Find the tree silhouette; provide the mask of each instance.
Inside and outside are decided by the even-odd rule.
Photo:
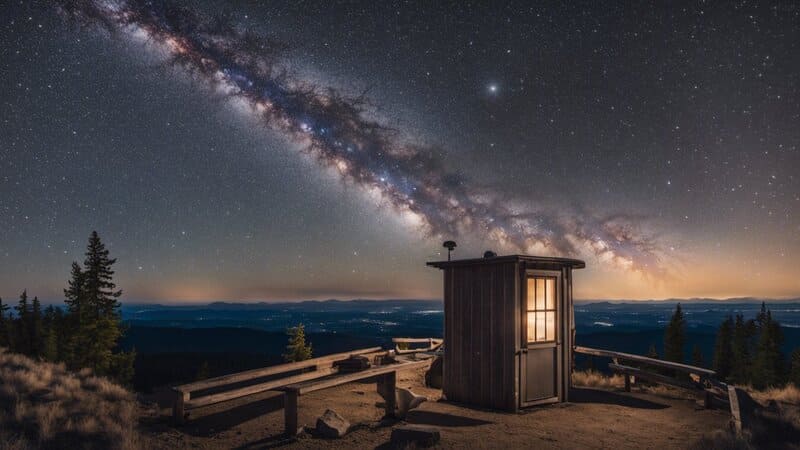
[[[781,351],[781,346],[783,342],[783,334],[779,323],[773,319],[769,310],[766,310],[765,314],[757,320],[760,330],[756,355],[754,360],[753,369],[753,376],[752,380],[753,386],[762,389],[768,387],[781,385],[785,379],[785,366],[783,353]]]
[[[27,290],[23,290],[15,310],[17,317],[15,329],[15,337],[13,343],[13,350],[19,353],[29,355],[31,351],[30,333],[29,329],[30,325],[30,309],[28,299]]]
[[[686,341],[685,336],[685,325],[684,316],[682,312],[681,305],[677,304],[676,308],[665,331],[664,342],[664,358],[669,361],[682,363],[684,360],[684,346]]]
[[[733,363],[733,332],[734,324],[732,316],[728,316],[720,325],[717,334],[714,353],[713,364],[713,368],[718,378],[722,380],[727,380],[731,375]]]
[[[0,347],[9,347],[10,344],[9,337],[11,318],[6,316],[9,306],[3,303],[2,298],[0,298]]]

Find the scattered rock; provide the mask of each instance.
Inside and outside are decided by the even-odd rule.
[[[443,365],[442,357],[440,356],[433,361],[429,369],[425,374],[425,382],[426,386],[437,389],[442,389]]]
[[[426,396],[415,394],[410,389],[402,388],[397,388],[397,418],[406,418],[407,412],[417,407],[422,403],[428,400]]]
[[[323,415],[317,419],[316,426],[316,431],[320,436],[328,438],[338,438],[344,436],[350,428],[350,423],[333,410],[327,409]]]
[[[422,447],[429,447],[437,444],[440,440],[440,433],[437,428],[430,426],[413,424],[398,427],[393,429],[391,435],[391,441],[395,446],[402,447],[410,445],[414,445]]]

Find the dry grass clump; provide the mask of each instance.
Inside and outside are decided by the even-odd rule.
[[[103,378],[93,376],[90,371],[82,371],[77,374],[67,371],[63,365],[35,361],[22,355],[12,354],[0,348],[0,449],[22,450],[31,448],[119,449],[123,450],[141,448],[140,439],[136,429],[138,418],[136,402],[131,393]]]
[[[778,402],[800,406],[800,389],[795,384],[789,383],[783,387],[777,388],[771,388],[761,391],[753,390],[752,388],[746,387],[745,388],[752,397],[760,403],[766,405],[771,400]]]
[[[572,379],[573,385],[577,386],[612,389],[613,388],[620,388],[624,387],[624,376],[617,374],[608,375],[594,370],[588,370],[586,371],[574,371],[572,374]]]

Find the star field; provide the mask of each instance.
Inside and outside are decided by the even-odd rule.
[[[365,160],[335,157],[334,166],[320,165],[293,134],[266,126],[224,95],[216,95],[183,69],[164,62],[151,45],[75,24],[48,3],[17,2],[0,8],[0,137],[0,296],[11,299],[24,287],[43,298],[58,300],[72,260],[79,259],[88,233],[95,228],[109,244],[127,298],[142,300],[285,299],[343,297],[438,297],[439,275],[424,268],[424,261],[441,258],[441,236],[458,239],[457,257],[473,257],[490,248],[507,254],[519,239],[493,240],[491,230],[507,212],[533,211],[534,249],[552,254],[576,250],[589,264],[576,283],[578,297],[791,296],[800,293],[795,267],[800,263],[800,125],[800,7],[786,3],[672,6],[584,4],[533,7],[526,2],[487,5],[391,2],[273,2],[262,4],[217,1],[190,6],[205,16],[223,12],[236,26],[287,46],[281,63],[303,80],[368,99],[367,117],[424,146],[443,169],[407,170],[388,154],[369,160],[369,188],[339,176],[335,164],[345,161],[348,169]],[[656,250],[664,272],[625,270],[596,250],[609,220],[629,222]],[[438,179],[464,202],[489,194],[494,200],[486,215],[440,213],[449,196],[436,197],[427,210],[415,191]],[[312,134],[324,145],[349,142],[317,122],[298,122],[298,135]],[[565,232],[583,236],[571,245],[540,241]],[[403,203],[369,193],[373,183],[385,192],[402,193]],[[641,247],[621,245],[617,253],[638,262]],[[404,211],[410,208],[435,230],[424,233]],[[244,92],[253,75],[229,72]],[[478,227],[464,226],[464,219],[477,218]]]

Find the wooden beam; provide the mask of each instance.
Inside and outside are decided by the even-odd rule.
[[[683,388],[696,391],[701,391],[705,389],[695,384],[679,380],[674,378],[659,374],[652,373],[641,369],[628,366],[620,365],[611,363],[609,366],[612,370],[620,372],[629,375],[633,375],[648,380]]]
[[[222,402],[279,388],[287,385],[315,379],[327,376],[337,372],[336,368],[328,368],[270,381],[241,388],[201,397],[185,402],[185,407],[191,409]]]
[[[714,376],[716,373],[712,370],[707,369],[695,366],[656,359],[638,355],[599,349],[589,348],[588,347],[576,346],[574,352],[588,355],[628,360],[676,370],[689,373],[693,373],[708,376]]]
[[[377,353],[382,351],[382,347],[372,347],[353,351],[334,354],[302,361],[255,369],[200,381],[192,383],[175,386],[174,389],[186,392],[192,392],[262,377],[318,366],[325,366],[331,364],[334,360],[345,359],[352,355],[358,355],[372,353]]]
[[[431,364],[432,360],[427,360],[415,361],[376,367],[358,372],[335,376],[306,383],[299,383],[283,387],[281,390],[290,390],[295,391],[300,395],[302,395],[355,381],[362,380],[389,373],[421,367]]]
[[[434,342],[442,341],[442,339],[436,338],[408,338],[401,337],[397,338],[392,338],[392,343],[426,343],[430,344]]]

